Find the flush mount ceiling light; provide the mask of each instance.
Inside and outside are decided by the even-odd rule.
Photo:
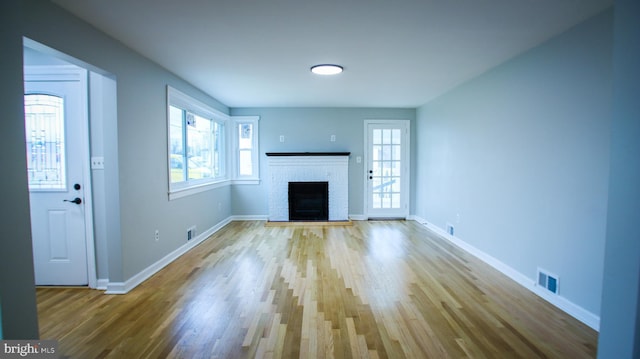
[[[343,71],[343,67],[338,65],[332,64],[320,64],[311,67],[311,71],[316,74],[321,75],[335,75],[340,73]]]

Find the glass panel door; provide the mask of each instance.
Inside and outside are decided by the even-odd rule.
[[[88,161],[87,100],[86,71],[79,68],[65,71],[49,67],[44,75],[36,70],[25,66],[24,124],[30,205],[31,235],[34,257],[35,285],[87,285],[89,281],[85,208],[90,191],[85,191],[86,166]]]
[[[404,217],[408,216],[407,193],[408,187],[407,183],[408,153],[408,121],[366,121],[367,133],[367,182],[367,217]]]

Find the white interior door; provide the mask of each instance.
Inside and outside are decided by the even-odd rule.
[[[404,218],[408,217],[409,173],[409,121],[405,120],[367,120],[365,126],[366,178],[367,182],[365,198],[368,218]]]
[[[26,145],[35,275],[36,285],[88,285],[87,251],[85,225],[85,217],[83,161],[84,155],[83,147],[85,132],[82,118],[86,112],[86,97],[82,95],[86,88],[86,72],[80,71],[59,76],[53,82],[51,74],[43,77],[25,75],[25,117]]]

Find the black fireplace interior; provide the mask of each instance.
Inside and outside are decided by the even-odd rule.
[[[328,182],[289,182],[288,186],[289,218],[290,221],[328,221]]]

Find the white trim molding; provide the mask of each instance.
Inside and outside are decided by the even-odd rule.
[[[232,222],[233,221],[267,221],[269,217],[268,215],[235,215],[231,217]]]
[[[109,284],[109,280],[107,279],[97,279],[96,286],[96,288],[94,289],[101,290],[107,290]]]
[[[563,297],[559,295],[550,294],[546,289],[539,287],[534,279],[530,278],[488,254],[471,245],[457,237],[450,235],[443,229],[418,216],[411,216],[411,219],[418,222],[461,249],[474,256],[502,273],[522,286],[581,322],[599,332],[600,322],[600,317]]]
[[[126,294],[150,277],[175,260],[202,242],[228,224],[232,221],[232,217],[229,217],[202,233],[192,240],[179,247],[175,250],[135,275],[124,282],[110,282],[107,284],[105,294]]]

